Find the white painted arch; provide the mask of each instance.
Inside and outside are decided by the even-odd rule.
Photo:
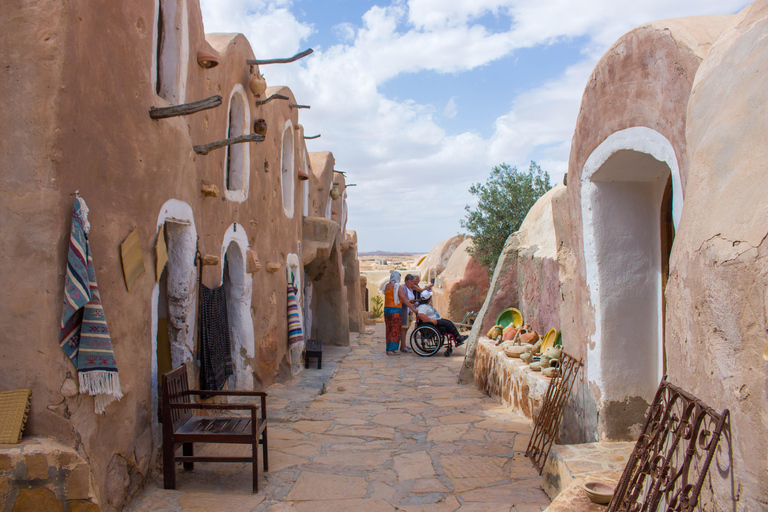
[[[162,204],[155,229],[158,235],[162,225],[166,226],[168,242],[168,272],[169,322],[175,323],[177,331],[176,339],[170,339],[172,366],[176,367],[182,364],[193,360],[194,352],[194,338],[196,319],[197,269],[195,263],[195,258],[197,234],[192,209],[187,203],[176,199],[171,199]],[[157,385],[158,375],[157,349],[159,284],[155,283],[151,298],[151,394],[153,431],[157,434],[158,389]]]
[[[294,212],[294,190],[296,178],[294,148],[294,133],[292,121],[289,118],[285,123],[282,135],[281,166],[281,183],[283,206],[285,214],[288,218],[293,218]]]
[[[250,173],[250,144],[235,144],[226,147],[224,155],[224,195],[228,200],[236,202],[244,202],[248,196]],[[227,138],[249,134],[250,124],[250,110],[245,90],[242,84],[234,84],[229,101]]]
[[[661,273],[660,207],[665,186],[671,174],[674,226],[678,225],[682,211],[683,197],[678,163],[673,146],[663,135],[647,127],[634,127],[614,133],[594,150],[584,165],[581,180],[581,201],[586,279],[595,314],[595,329],[588,354],[588,379],[598,385],[602,400],[621,400],[638,395],[650,401],[663,373],[663,331]]]
[[[234,372],[232,385],[229,389],[252,390],[254,385],[254,375],[253,362],[255,358],[255,340],[253,324],[251,316],[252,290],[253,280],[247,272],[246,256],[249,248],[247,232],[241,224],[232,223],[227,230],[224,236],[221,248],[221,266],[222,272],[221,283],[226,285],[226,297],[231,339],[231,352]],[[225,262],[228,279],[224,276]]]

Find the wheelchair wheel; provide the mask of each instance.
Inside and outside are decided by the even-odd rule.
[[[443,336],[438,329],[430,325],[422,325],[415,328],[410,337],[410,344],[413,351],[420,356],[426,357],[431,356],[438,352],[444,343]]]

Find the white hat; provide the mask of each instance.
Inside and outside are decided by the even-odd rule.
[[[423,301],[427,301],[428,300],[432,297],[433,293],[429,290],[423,290],[420,295],[420,299]]]

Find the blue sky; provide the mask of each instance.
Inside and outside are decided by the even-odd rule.
[[[322,133],[321,139],[306,141],[309,151],[333,151],[339,169],[347,172],[348,181],[359,185],[349,189],[349,229],[357,230],[360,252],[376,250],[425,252],[438,242],[459,233],[465,205],[473,203],[467,188],[474,182],[485,182],[492,166],[504,162],[524,170],[533,159],[558,183],[566,170],[572,134],[584,86],[598,59],[623,33],[646,22],[684,16],[736,13],[749,3],[743,0],[632,0],[399,0],[374,2],[342,0],[200,0],[206,32],[242,32],[248,37],[257,58],[286,57],[311,46],[316,53],[294,64],[263,66],[268,85],[289,85],[300,103],[313,106],[299,114],[307,134]]]

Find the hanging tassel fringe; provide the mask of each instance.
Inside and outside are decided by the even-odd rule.
[[[95,402],[95,413],[102,414],[107,406],[114,401],[123,397],[119,380],[119,375],[115,372],[99,371],[91,371],[89,372],[79,372],[80,389],[80,393],[87,394],[94,396]]]

